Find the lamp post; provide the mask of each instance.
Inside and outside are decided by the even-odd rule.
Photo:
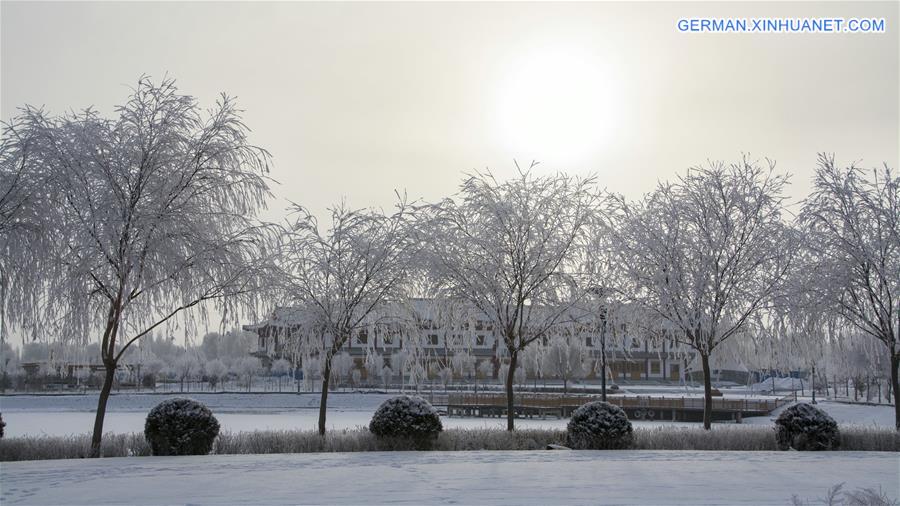
[[[598,309],[599,317],[601,321],[600,336],[600,353],[601,375],[601,398],[603,402],[607,402],[606,373],[607,369],[606,352],[606,333],[608,312],[606,307],[603,303],[603,298],[604,288],[597,286],[590,288],[590,292],[596,295],[600,304]]]

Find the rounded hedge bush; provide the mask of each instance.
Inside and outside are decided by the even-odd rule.
[[[144,434],[151,447],[152,454],[160,456],[169,455],[205,455],[211,451],[213,442],[219,433],[220,425],[209,409],[202,403],[187,398],[172,398],[161,402],[150,411],[146,419]]]
[[[567,446],[574,449],[622,449],[627,448],[631,445],[633,438],[633,427],[626,414],[620,407],[606,402],[597,401],[584,404],[575,410],[567,426]]]
[[[381,438],[404,438],[425,441],[434,440],[443,429],[441,421],[437,411],[433,406],[421,397],[402,395],[384,401],[375,412],[369,425],[369,431]]]
[[[833,450],[840,447],[840,434],[836,421],[822,410],[806,403],[799,403],[785,409],[776,420],[776,444],[780,450],[787,450],[791,448],[801,451]]]

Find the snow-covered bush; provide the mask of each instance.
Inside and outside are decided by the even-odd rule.
[[[6,425],[6,424],[2,419],[2,414],[0,414],[0,437],[1,439],[4,435],[4,429]]]
[[[626,414],[619,406],[600,401],[586,403],[574,411],[567,427],[567,446],[576,449],[621,449],[629,447],[632,443],[633,433],[632,425],[628,419]]]
[[[151,447],[152,455],[204,455],[209,453],[220,428],[219,423],[210,410],[203,404],[193,400],[184,398],[172,398],[161,402],[151,410],[146,419],[144,434]]]
[[[776,442],[779,449],[784,450],[793,449],[802,451],[833,450],[840,446],[840,435],[837,424],[833,418],[823,411],[807,403],[799,403],[784,410],[776,420]]]
[[[424,444],[436,438],[443,429],[438,413],[432,405],[420,397],[403,395],[384,401],[375,412],[369,426],[369,430],[380,438],[395,438],[414,439]]]

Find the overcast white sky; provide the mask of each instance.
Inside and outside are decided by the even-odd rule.
[[[794,174],[793,195],[805,194],[818,151],[834,151],[840,160],[898,166],[898,2],[864,3],[501,3],[20,3],[3,1],[0,115],[7,120],[21,104],[43,105],[53,112],[93,105],[105,112],[123,101],[141,74],[176,77],[181,89],[210,105],[220,91],[237,96],[254,141],[274,154],[275,195],[309,206],[318,213],[344,197],[355,207],[391,205],[394,189],[406,189],[412,197],[435,199],[454,192],[463,171],[489,167],[501,176],[513,172],[513,161],[540,160],[544,171],[596,172],[605,187],[634,197],[651,190],[654,184],[708,158],[734,160],[743,152],[776,159],[780,168]],[[886,34],[679,34],[675,28],[679,17],[798,16],[886,17]],[[283,199],[272,203],[271,217],[280,215],[286,204]]]

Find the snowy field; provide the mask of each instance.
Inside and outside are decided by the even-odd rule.
[[[3,463],[0,474],[3,485],[0,501],[4,504],[242,504],[502,504],[721,504],[790,505],[792,494],[811,501],[824,496],[827,488],[843,482],[846,489],[875,488],[895,500],[900,494],[897,476],[900,455],[889,453],[859,452],[804,453],[792,452],[548,451],[522,451],[514,452],[381,452],[342,454],[315,454],[121,458]]]
[[[190,394],[189,396],[207,404],[213,411],[226,431],[280,430],[313,429],[317,426],[319,393],[299,394]],[[7,424],[6,433],[8,437],[45,435],[56,436],[90,432],[92,428],[97,399],[96,394],[55,396],[0,396],[0,409]],[[122,433],[142,432],[146,413],[164,398],[178,395],[123,394],[111,396],[104,426],[106,432]],[[332,429],[354,428],[367,425],[378,405],[393,394],[334,393],[329,396],[328,426]],[[828,412],[841,424],[855,424],[893,427],[893,407],[887,406],[853,405],[820,401],[819,406]],[[445,428],[505,428],[505,419],[443,417]],[[516,424],[522,428],[564,428],[568,420],[550,417],[546,419],[519,419]],[[746,424],[771,424],[778,411],[769,416],[745,419]],[[674,423],[663,421],[635,421],[635,426],[650,426]],[[684,426],[699,425],[694,423],[677,423]]]

